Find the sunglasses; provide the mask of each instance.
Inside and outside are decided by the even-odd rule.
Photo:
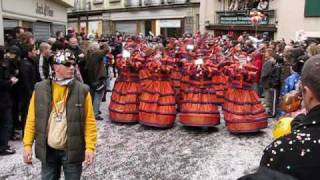
[[[76,63],[72,62],[66,62],[61,65],[64,65],[66,67],[71,67],[71,66],[75,67],[76,65]]]

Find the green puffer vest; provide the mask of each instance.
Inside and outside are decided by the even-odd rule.
[[[83,84],[75,80],[68,85],[69,93],[67,99],[66,113],[67,121],[67,147],[66,151],[67,155],[67,163],[74,163],[83,162],[85,155],[84,127],[85,118],[84,120],[84,105],[86,96],[89,91],[89,87]],[[43,162],[46,162],[47,158],[47,135],[47,128],[48,122],[52,107],[51,103],[52,99],[52,95],[51,80],[46,80],[41,82],[40,82],[35,85],[35,120],[36,124],[35,139],[35,153],[37,158]]]

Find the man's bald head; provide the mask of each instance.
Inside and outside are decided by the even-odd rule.
[[[316,55],[318,56],[314,56],[307,60],[307,61],[304,65],[301,76],[301,85],[302,94],[304,105],[307,111],[309,111],[314,107],[320,105],[320,75],[319,77],[320,71],[320,55]]]
[[[320,101],[320,55],[316,55],[318,56],[314,56],[307,60],[302,70],[301,78],[301,82],[303,86],[307,86],[311,91],[315,98],[319,101]]]

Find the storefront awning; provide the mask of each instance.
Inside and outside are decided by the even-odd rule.
[[[65,25],[67,24],[67,22],[59,21],[55,21],[42,18],[32,18],[34,17],[20,15],[6,12],[3,12],[3,18],[12,19],[20,20],[24,21],[33,22],[39,21],[50,22],[54,24]]]
[[[2,13],[3,17],[3,18],[14,19],[26,21],[32,22],[36,22],[37,20],[37,19],[32,17],[26,16],[15,14],[10,13],[6,12],[4,12]]]
[[[58,4],[62,5],[68,8],[72,8],[73,6],[73,0],[52,0]]]

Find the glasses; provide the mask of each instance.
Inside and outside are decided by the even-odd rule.
[[[66,62],[61,65],[64,65],[66,67],[71,67],[71,66],[75,67],[76,65],[76,63],[68,62]]]

